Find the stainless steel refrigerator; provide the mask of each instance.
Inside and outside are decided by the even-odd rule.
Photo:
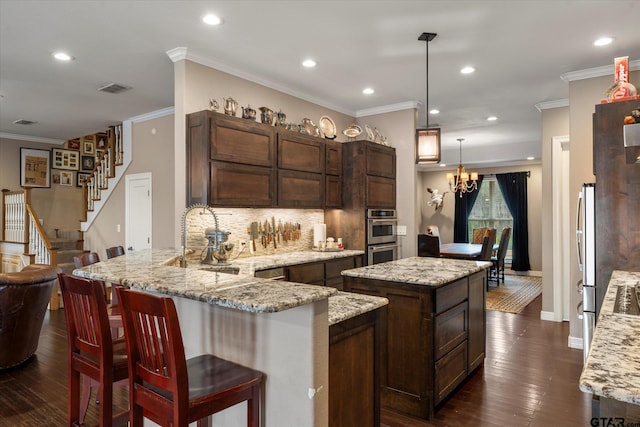
[[[583,274],[578,283],[578,290],[582,295],[582,300],[578,305],[578,314],[582,317],[583,329],[583,358],[586,362],[595,325],[597,313],[596,294],[607,290],[602,287],[598,288],[596,281],[596,234],[595,225],[596,221],[595,196],[595,184],[591,183],[583,185],[578,197],[576,236],[579,268]]]

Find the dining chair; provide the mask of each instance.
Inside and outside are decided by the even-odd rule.
[[[123,246],[113,246],[115,247],[110,247],[106,249],[107,260],[118,256],[124,255],[125,253]]]
[[[79,268],[99,262],[100,262],[100,258],[96,252],[86,252],[73,258],[75,268]]]
[[[440,241],[439,236],[432,235],[426,234],[418,234],[418,256],[423,257],[440,257]]]
[[[260,372],[209,354],[200,355],[186,360],[177,312],[173,299],[125,289],[120,286],[117,290],[122,308],[129,365],[130,423],[132,427],[142,426],[144,416],[157,424],[184,427],[196,420],[199,427],[208,426],[208,416],[247,400],[247,427],[258,427],[260,422],[260,394],[264,376]]]
[[[98,384],[100,400],[99,417],[99,426],[125,425],[128,419],[128,410],[113,416],[113,385],[118,384],[125,385],[128,374],[128,368],[125,339],[113,339],[110,332],[109,316],[101,282],[70,276],[60,273],[58,276],[63,298],[67,332],[68,354],[68,426],[76,426],[82,424],[86,415],[90,394],[90,381],[83,381],[82,391],[80,385],[80,375]]]
[[[510,238],[511,231],[511,227],[504,227],[501,233],[501,237],[496,256],[491,256],[491,260],[493,264],[490,270],[490,276],[489,276],[492,281],[495,278],[498,287],[500,283],[500,273],[502,276],[502,282],[504,282],[505,258]]]
[[[473,229],[472,239],[471,243],[475,244],[479,244],[483,243],[483,238],[485,234],[486,228],[475,228],[477,229]]]

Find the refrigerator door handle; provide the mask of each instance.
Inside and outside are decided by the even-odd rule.
[[[583,293],[583,281],[581,278],[577,283],[577,290],[578,294],[582,295]]]
[[[582,320],[583,318],[583,302],[581,301],[577,304],[576,309],[576,311],[578,319]]]
[[[582,206],[583,198],[582,192],[580,192],[578,196],[577,208],[576,217],[576,244],[578,264],[579,270],[583,272],[582,246],[581,248],[583,231],[581,228],[581,210]]]

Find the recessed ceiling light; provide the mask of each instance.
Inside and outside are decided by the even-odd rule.
[[[613,42],[613,38],[611,37],[601,37],[593,42],[593,45],[599,47],[608,45],[612,43]]]
[[[487,121],[496,121],[497,119],[497,117],[495,116],[491,116],[487,118]]]
[[[75,59],[74,57],[64,52],[56,52],[52,54],[54,58],[60,61],[70,61]]]
[[[315,60],[311,59],[307,59],[302,62],[302,65],[307,68],[312,68],[316,66],[317,64]]]
[[[363,89],[362,93],[366,95],[370,95],[376,92],[375,91],[373,88],[366,88],[364,89]]]
[[[470,74],[474,72],[475,72],[475,68],[471,66],[465,66],[459,71],[463,74]]]
[[[430,114],[435,115],[440,113],[440,110],[436,109],[431,109],[429,112]]]
[[[222,22],[221,18],[216,15],[212,14],[207,14],[202,18],[203,22],[209,25],[215,26],[221,24]]]
[[[533,160],[536,158],[534,157],[531,156],[527,157],[527,160]]]

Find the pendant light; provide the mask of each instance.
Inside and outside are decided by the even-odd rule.
[[[435,38],[438,34],[423,32],[417,40],[426,42],[426,100],[425,104],[426,120],[426,124],[425,128],[420,128],[416,129],[416,164],[440,163],[440,149],[441,145],[440,138],[440,128],[429,128],[429,90],[428,67],[428,50],[429,42]]]

